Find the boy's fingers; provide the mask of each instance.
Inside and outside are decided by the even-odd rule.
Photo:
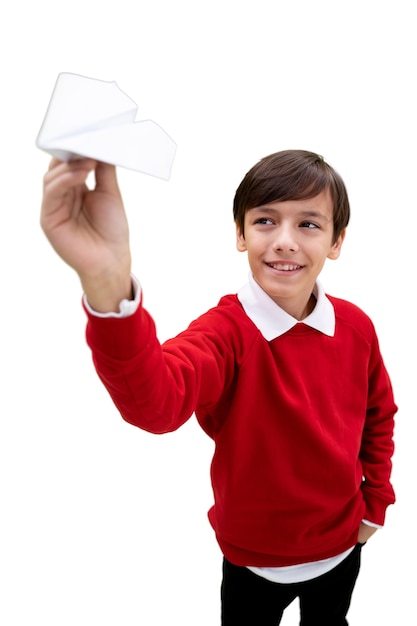
[[[48,169],[45,175],[46,178],[51,178],[55,176],[59,175],[63,173],[68,173],[80,171],[85,171],[90,172],[95,166],[97,162],[92,159],[76,159],[67,162],[61,161],[55,158],[51,158]]]
[[[48,169],[48,171],[52,169],[58,165],[62,163],[63,162],[55,157],[53,157],[50,161]]]
[[[80,184],[84,183],[88,175],[97,163],[91,159],[76,160],[69,162],[62,162],[56,159],[52,159],[50,163],[49,168],[44,176],[44,189],[47,194],[54,197],[65,195],[69,189]]]

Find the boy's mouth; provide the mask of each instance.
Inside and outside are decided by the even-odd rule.
[[[297,270],[302,269],[303,266],[295,264],[287,263],[266,263],[268,266],[275,270],[282,271],[293,271]]]

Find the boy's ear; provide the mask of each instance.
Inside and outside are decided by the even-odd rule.
[[[247,250],[246,243],[244,237],[238,224],[236,222],[236,246],[238,251],[243,252]]]
[[[328,259],[335,260],[339,258],[341,251],[342,245],[346,235],[346,229],[344,229],[341,233],[336,241],[337,242],[334,242],[328,255]]]

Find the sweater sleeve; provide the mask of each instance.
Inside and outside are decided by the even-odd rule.
[[[230,345],[222,337],[222,333],[208,325],[204,326],[204,316],[190,325],[187,331],[161,345],[157,338],[154,321],[141,304],[133,315],[123,318],[101,318],[93,315],[86,309],[88,319],[86,335],[97,373],[124,419],[131,424],[153,433],[163,433],[175,430],[188,420],[198,407],[215,403],[233,372],[233,358]]]
[[[364,428],[360,455],[363,469],[363,478],[362,489],[366,507],[364,518],[378,525],[384,525],[386,508],[395,502],[395,494],[390,481],[392,466],[392,457],[394,450],[393,434],[394,430],[394,416],[397,410],[393,395],[391,383],[380,353],[377,337],[374,335],[369,365],[369,381],[367,414]]]

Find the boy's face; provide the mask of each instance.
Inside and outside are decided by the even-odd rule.
[[[326,259],[338,259],[345,234],[345,230],[333,243],[333,205],[330,193],[326,190],[313,198],[301,200],[278,201],[248,210],[245,216],[244,237],[237,226],[237,247],[239,251],[247,251],[249,264],[255,280],[270,297],[282,308],[291,315],[300,320],[310,313],[315,304],[311,294],[317,278],[323,267]]]

